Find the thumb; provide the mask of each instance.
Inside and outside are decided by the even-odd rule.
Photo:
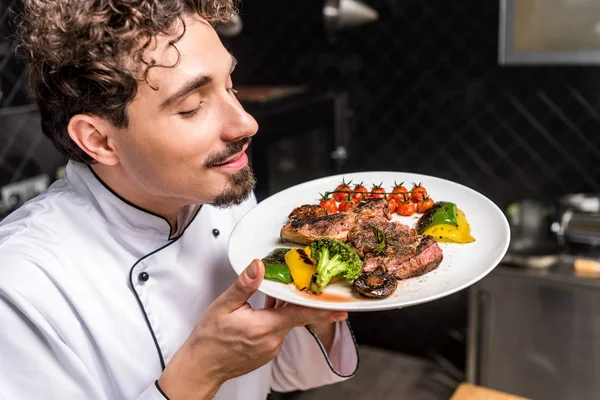
[[[217,299],[217,303],[231,313],[244,305],[248,300],[258,289],[263,279],[265,271],[263,262],[261,260],[255,259],[238,277],[234,283]]]

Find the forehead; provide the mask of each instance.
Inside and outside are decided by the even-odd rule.
[[[157,88],[159,93],[164,96],[187,80],[204,75],[218,76],[229,73],[229,68],[231,61],[231,56],[225,48],[213,27],[200,17],[191,15],[184,18],[185,28],[179,21],[174,28],[174,32],[168,35],[160,35],[153,40],[153,44],[144,54],[144,60],[151,60],[156,66],[149,69],[147,80],[151,86]]]

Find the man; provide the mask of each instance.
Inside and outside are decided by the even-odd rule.
[[[245,151],[258,127],[236,99],[230,76],[237,62],[222,45],[211,24],[234,15],[234,0],[56,0],[52,1],[26,0],[24,20],[20,26],[20,50],[26,55],[31,88],[41,112],[43,130],[70,159],[65,178],[5,219],[0,228],[0,399],[189,399],[264,400],[271,390],[290,391],[339,382],[355,373],[359,357],[344,313],[313,310],[266,299],[256,291],[264,275],[264,265],[257,259],[237,278],[227,260],[226,243],[233,226],[255,203],[252,193],[254,182]]]

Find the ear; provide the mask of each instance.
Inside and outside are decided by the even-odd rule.
[[[114,165],[118,163],[119,159],[117,150],[111,136],[116,129],[111,124],[100,117],[82,114],[78,114],[71,118],[68,125],[68,133],[72,140],[85,152],[91,157],[98,162],[107,165]]]

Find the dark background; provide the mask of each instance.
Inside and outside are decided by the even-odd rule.
[[[324,32],[321,1],[245,0],[242,14],[244,29],[240,36],[223,40],[241,63],[233,76],[237,86],[300,85],[309,87],[309,92],[294,99],[248,105],[263,127],[255,145],[260,156],[252,162],[268,166],[259,177],[270,193],[297,182],[336,172],[329,157],[334,126],[331,103],[314,100],[327,93],[347,93],[349,103],[348,158],[343,171],[392,170],[429,174],[459,182],[481,192],[504,209],[512,202],[529,197],[551,202],[564,193],[600,191],[600,126],[599,69],[595,67],[500,67],[497,62],[499,6],[497,1],[465,0],[373,0],[365,1],[379,12],[379,21],[341,34],[331,43]],[[359,342],[422,356],[463,369],[467,295],[463,292],[430,304],[399,311],[351,315]],[[23,68],[9,53],[9,42],[2,40],[0,50],[0,186],[41,173],[54,174],[54,168],[64,161],[41,135],[35,107],[31,108],[23,87]],[[3,0],[0,4],[0,36],[10,34],[8,8],[20,2]]]

